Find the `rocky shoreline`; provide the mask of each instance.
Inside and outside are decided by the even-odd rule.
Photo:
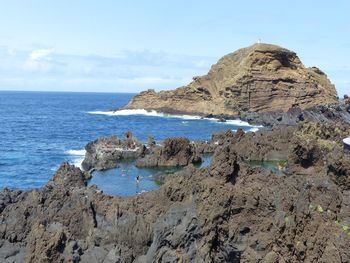
[[[288,110],[287,112],[279,111],[263,113],[247,113],[240,116],[241,119],[253,125],[256,124],[260,124],[266,126],[270,126],[282,124],[287,125],[296,125],[301,122],[306,121],[310,122],[333,123],[344,122],[350,125],[350,100],[345,99],[333,104],[322,105],[316,106],[302,110],[298,107],[294,107]]]
[[[222,121],[233,118],[239,118],[266,127],[255,132],[225,131],[213,135],[210,141],[190,141],[185,138],[169,138],[158,145],[152,137],[144,145],[128,131],[122,139],[115,136],[100,138],[86,145],[86,155],[82,165],[83,170],[64,162],[48,183],[41,188],[28,191],[4,189],[0,192],[0,263],[24,262],[32,263],[43,262],[130,263],[169,262],[350,262],[350,155],[342,140],[350,136],[350,101],[348,97],[338,102],[335,89],[323,72],[316,68],[305,68],[295,53],[273,45],[257,44],[222,57],[205,76],[194,78],[191,84],[172,91],[161,92],[147,91],[139,94],[125,108],[155,110],[171,113],[201,114],[200,116],[215,117]],[[121,161],[130,159],[139,167],[183,167],[179,172],[158,176],[162,182],[159,189],[124,198],[105,194],[95,185],[87,186],[92,171],[117,168]],[[209,167],[196,168],[203,153],[214,153]],[[267,161],[275,165],[273,170],[264,165]]]
[[[130,131],[126,133],[125,139],[120,139],[114,135],[108,138],[103,137],[89,143],[85,147],[86,152],[85,157],[82,163],[82,167],[84,171],[91,172],[95,170],[105,170],[118,167],[118,163],[123,160],[131,160],[135,161],[137,167],[177,167],[186,166],[190,164],[200,164],[202,161],[199,155],[205,153],[213,153],[216,147],[213,140],[208,142],[202,141],[195,141],[191,142],[185,138],[168,138],[161,144],[156,144],[153,138],[149,138],[148,144],[143,144],[134,137]]]
[[[297,126],[278,126],[253,133],[244,133],[241,129],[235,133],[229,131],[213,136],[216,148],[212,162],[208,168],[196,169],[190,164],[183,170],[170,176],[159,189],[128,198],[107,196],[95,186],[87,187],[87,174],[68,164],[63,164],[52,179],[42,188],[29,191],[5,190],[0,192],[1,223],[0,262],[180,262],[287,262],[311,261],[328,262],[342,262],[350,257],[348,248],[350,244],[350,204],[348,200],[350,195],[350,158],[343,148],[341,139],[350,133],[350,125],[340,124],[302,122]],[[283,159],[287,161],[288,176],[281,176],[262,168],[249,166],[249,160],[266,160]]]

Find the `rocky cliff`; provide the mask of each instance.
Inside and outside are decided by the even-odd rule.
[[[192,82],[186,86],[174,90],[157,92],[150,90],[142,92],[133,98],[125,108],[130,109],[151,109],[169,113],[182,113],[206,115],[212,114],[217,115],[238,115],[245,112],[257,112],[286,111],[293,107],[298,107],[303,110],[314,106],[334,103],[338,102],[335,88],[324,73],[316,67],[306,68],[295,53],[275,45],[265,44],[255,44],[249,47],[238,50],[221,58],[216,64],[212,66],[208,74],[200,77],[194,77]]]

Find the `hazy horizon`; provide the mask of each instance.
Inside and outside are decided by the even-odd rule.
[[[134,93],[147,89],[164,90],[177,88],[190,82],[193,76],[206,74],[212,64],[226,54],[255,43],[260,39],[264,42],[278,45],[296,52],[306,67],[317,66],[328,75],[341,97],[349,90],[350,82],[349,50],[350,44],[350,18],[347,13],[350,8],[350,2],[343,0],[336,4],[324,1],[295,1],[289,5],[282,5],[276,0],[265,2],[254,0],[237,3],[230,1],[221,1],[216,3],[209,1],[195,1],[187,2],[183,0],[171,3],[157,0],[152,2],[132,1],[125,3],[110,1],[99,3],[92,1],[64,1],[54,2],[24,0],[7,2],[2,4],[0,19],[0,67],[0,90],[15,91],[114,92]]]

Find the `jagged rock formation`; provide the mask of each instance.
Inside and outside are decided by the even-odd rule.
[[[261,124],[265,126],[272,126],[276,124],[292,125],[296,125],[301,122],[305,121],[312,122],[318,122],[331,123],[335,124],[341,122],[345,123],[350,124],[350,104],[343,101],[335,104],[321,105],[316,106],[303,110],[298,107],[294,107],[290,109],[286,112],[280,111],[269,112],[255,113],[246,113],[241,115],[240,118],[252,124]]]
[[[200,77],[194,77],[192,82],[188,85],[171,91],[162,91],[157,93],[153,90],[142,92],[131,100],[125,108],[132,109],[150,109],[171,113],[181,113],[207,115],[221,115],[236,116],[246,112],[288,111],[291,107],[298,107],[304,109],[319,105],[329,104],[338,102],[335,88],[322,71],[315,67],[305,68],[296,53],[274,45],[266,44],[255,44],[249,47],[238,50],[221,58],[216,64],[212,66],[208,74]]]
[[[196,169],[190,166],[168,179],[158,190],[127,198],[106,196],[94,186],[86,187],[86,175],[73,166],[64,163],[44,188],[25,191],[3,189],[0,193],[0,262],[81,262],[94,263],[127,262],[328,262],[347,262],[350,258],[350,182],[349,178],[350,156],[342,151],[339,138],[350,132],[349,126],[339,125],[331,132],[332,124],[304,124],[298,127],[293,127],[275,139],[274,135],[279,134],[279,128],[244,134],[228,132],[215,137],[219,142],[210,167],[203,169]],[[283,153],[291,164],[299,167],[298,173],[292,173],[287,176],[279,176],[262,168],[250,168],[245,161],[258,156],[264,158],[271,156],[271,152]],[[310,142],[307,147],[299,148],[306,139]],[[309,159],[308,166],[304,166],[305,157]],[[310,173],[310,166],[315,170]],[[258,154],[252,155],[258,149]]]
[[[151,148],[151,153],[147,155],[143,158],[137,160],[136,166],[141,167],[176,166],[187,166],[185,165],[200,163],[201,159],[199,156],[195,146],[191,144],[189,140],[185,138],[169,138],[164,141],[163,145]]]
[[[113,136],[107,138],[102,137],[91,142],[86,145],[86,154],[82,166],[85,171],[98,170],[105,170],[118,167],[118,163],[122,160],[128,159],[131,160],[136,160],[136,166],[141,167],[178,166],[185,166],[191,164],[196,164],[201,162],[201,158],[198,153],[214,152],[215,147],[211,144],[198,141],[191,143],[187,138],[169,138],[164,141],[162,145],[156,145],[154,138],[149,138],[148,143],[148,148],[140,142],[129,132],[127,132],[123,140]],[[202,152],[197,151],[197,145],[201,151]]]
[[[126,132],[123,140],[115,136],[112,136],[107,138],[103,137],[95,140],[89,143],[85,147],[86,153],[82,166],[85,171],[89,171],[92,169],[100,170],[104,170],[113,168],[117,167],[120,160],[127,159],[135,159],[141,157],[143,157],[146,152],[146,147],[133,136],[131,132]]]

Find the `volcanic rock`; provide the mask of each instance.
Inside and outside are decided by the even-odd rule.
[[[314,106],[310,108],[302,110],[302,109],[298,107],[294,107],[290,108],[287,112],[279,111],[270,112],[252,113],[245,113],[240,116],[242,120],[244,120],[252,124],[260,124],[266,126],[272,126],[277,124],[288,125],[297,125],[304,121],[308,122],[325,123],[329,123],[333,124],[342,123],[350,124],[350,105],[344,103],[344,101],[333,104],[322,105]]]
[[[184,138],[169,138],[164,141],[163,146],[152,147],[151,153],[147,155],[143,158],[137,160],[136,166],[141,167],[146,167],[169,166],[187,166],[185,165],[200,163],[202,159],[199,157],[195,147],[188,139]]]
[[[288,131],[280,136],[276,147],[271,147],[277,142],[273,135],[278,134],[279,128],[237,135],[228,133],[216,150],[210,168],[199,169],[189,166],[172,176],[157,190],[126,198],[107,196],[94,186],[86,187],[84,174],[75,167],[64,163],[50,182],[44,188],[25,191],[4,189],[0,194],[0,262],[120,262],[124,263],[139,262],[347,262],[350,257],[349,217],[350,213],[349,156],[335,147],[327,153],[326,162],[312,162],[312,166],[317,165],[324,167],[317,172],[306,175],[294,173],[287,176],[279,176],[265,169],[249,167],[245,159],[253,154],[248,149],[242,156],[240,152],[244,145],[258,147],[258,141],[249,136],[263,137],[265,147],[272,150],[261,150],[259,156],[269,156],[271,151],[283,153],[294,140],[314,136],[313,142],[318,143],[327,140],[326,146],[334,139],[336,145],[338,136],[329,136],[328,131],[320,133],[311,125],[294,127],[294,131]]]
[[[69,163],[63,163],[56,172],[52,179],[46,184],[46,187],[50,187],[52,188],[56,186],[56,185],[60,185],[66,187],[66,188],[73,187],[79,187],[86,186],[88,181],[91,177],[90,173],[85,173],[80,170],[80,169],[76,167],[72,167]]]
[[[103,137],[89,143],[85,147],[86,151],[85,158],[82,164],[83,169],[87,171],[93,169],[100,170],[104,170],[117,167],[120,160],[127,159],[135,159],[144,156],[146,151],[146,147],[140,142],[129,132],[127,132],[124,139],[120,139],[115,136],[112,136],[108,138]]]
[[[302,110],[319,105],[338,103],[336,90],[323,72],[316,67],[306,68],[295,53],[275,45],[265,44],[255,44],[249,47],[238,50],[221,58],[210,70],[207,75],[197,77],[188,85],[174,90],[157,92],[150,90],[142,92],[133,98],[125,108],[130,109],[140,109],[155,110],[170,113],[185,113],[189,114],[238,116],[247,112],[273,112],[277,111],[286,112],[293,107],[298,107]]]

